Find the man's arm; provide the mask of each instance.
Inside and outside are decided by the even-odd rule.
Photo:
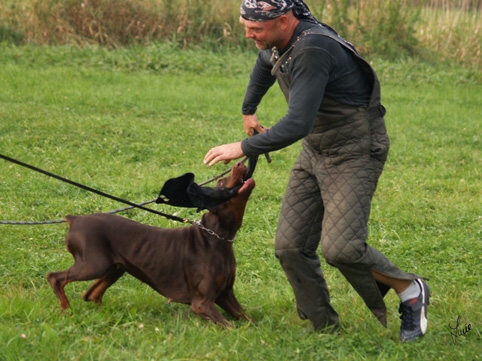
[[[293,54],[290,65],[290,72],[292,79],[290,89],[288,109],[288,113],[269,129],[265,132],[242,141],[242,149],[244,154],[249,156],[266,153],[281,149],[288,146],[309,134],[313,126],[313,123],[324,95],[325,88],[329,78],[332,65],[333,59],[319,48],[305,48],[297,54]]]

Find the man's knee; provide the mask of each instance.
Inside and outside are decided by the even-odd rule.
[[[312,267],[312,259],[303,253],[300,249],[296,248],[288,248],[284,249],[275,249],[275,255],[278,259],[283,269],[290,279],[290,276],[299,275],[299,273],[303,273],[306,272],[306,267]]]
[[[281,248],[275,247],[275,255],[279,260],[282,264],[288,262],[293,259],[299,257],[299,250],[291,247],[292,248]]]
[[[360,259],[364,253],[363,250],[365,247],[365,242],[354,240],[355,241],[340,243],[328,242],[324,242],[322,246],[322,254],[326,262],[331,265],[353,263]]]

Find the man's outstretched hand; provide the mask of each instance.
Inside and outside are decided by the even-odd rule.
[[[211,166],[221,161],[227,164],[232,160],[240,158],[244,155],[243,151],[241,147],[241,142],[236,142],[234,143],[226,144],[214,147],[207,152],[204,158],[204,164]]]

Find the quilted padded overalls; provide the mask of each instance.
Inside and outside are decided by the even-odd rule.
[[[291,172],[285,196],[283,200],[276,237],[275,251],[294,291],[298,312],[301,318],[310,320],[316,330],[329,326],[338,327],[338,315],[330,304],[330,295],[321,269],[317,249],[320,242],[323,256],[330,265],[338,268],[382,324],[387,325],[386,308],[383,298],[390,287],[375,282],[370,270],[395,278],[413,280],[420,276],[402,271],[379,252],[367,244],[370,204],[388,153],[389,141],[384,120],[385,109],[380,103],[380,85],[375,73],[369,64],[359,56],[352,46],[334,33],[321,26],[306,30],[279,59],[272,58],[273,66],[272,74],[276,76],[281,89],[288,101],[290,84],[289,63],[291,53],[303,36],[327,36],[335,40],[353,53],[362,69],[367,73],[372,85],[371,99],[368,107],[357,107],[344,105],[325,97],[321,104],[311,133],[303,139],[301,152]]]

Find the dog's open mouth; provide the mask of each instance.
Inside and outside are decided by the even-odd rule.
[[[254,188],[255,184],[255,182],[253,178],[249,177],[248,173],[248,169],[243,165],[244,169],[241,169],[242,174],[241,175],[241,181],[242,185],[240,189],[238,190],[238,194],[242,193],[248,190],[250,191]]]
[[[249,178],[243,182],[242,187],[239,189],[238,194],[242,193],[249,190],[249,191],[253,190],[255,186],[255,182],[253,178]]]

